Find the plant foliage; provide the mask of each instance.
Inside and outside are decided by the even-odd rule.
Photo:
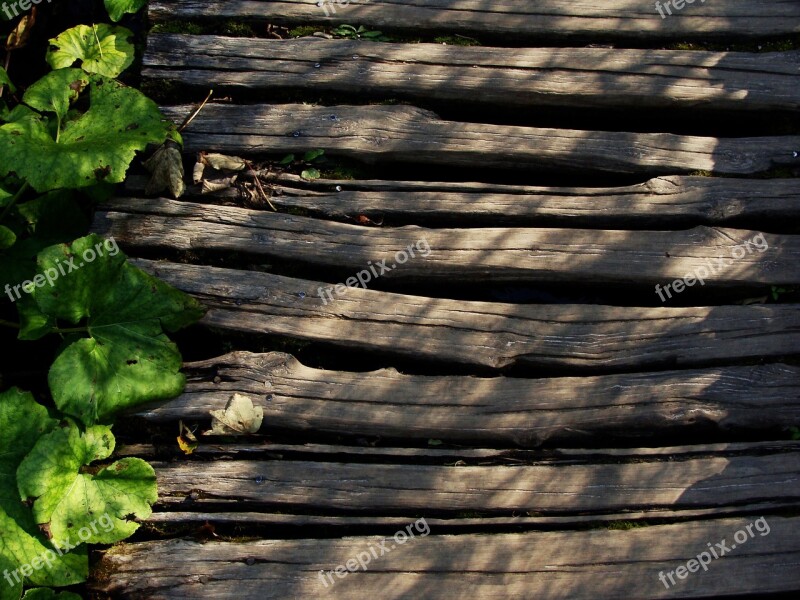
[[[134,61],[131,31],[108,23],[76,26],[53,38],[46,60],[53,70],[20,92],[12,83],[6,70],[0,67],[0,89],[8,92],[0,102],[0,285],[14,305],[18,321],[0,320],[0,326],[16,328],[19,345],[48,336],[61,338],[38,402],[32,393],[13,387],[0,392],[0,572],[10,576],[0,581],[0,600],[75,600],[75,594],[40,586],[68,586],[85,581],[89,571],[87,544],[111,544],[130,536],[149,515],[157,496],[155,470],[143,460],[127,457],[112,463],[115,439],[110,428],[117,413],[140,404],[179,395],[184,386],[179,350],[167,335],[191,324],[203,314],[197,301],[132,265],[112,240],[86,233],[93,204],[110,196],[113,184],[121,182],[135,156],[170,139],[179,161],[179,136],[148,97],[114,79]],[[145,0],[105,0],[113,22],[141,8]]]

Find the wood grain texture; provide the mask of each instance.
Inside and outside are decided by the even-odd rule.
[[[795,110],[800,108],[800,52],[750,54],[746,53],[585,48],[502,48],[444,46],[440,44],[365,43],[351,40],[329,40],[311,37],[293,40],[277,40],[177,34],[150,35],[144,59],[143,76],[196,86],[232,87],[272,91],[279,89],[358,94],[445,101],[467,101],[514,107],[551,106],[589,108],[680,108],[724,110]]]
[[[183,539],[118,545],[106,551],[97,570],[100,579],[91,584],[94,589],[128,598],[189,599],[257,598],[271,600],[322,598],[345,600],[428,598],[438,600],[474,597],[489,600],[509,600],[543,598],[558,600],[640,600],[656,598],[701,598],[794,591],[800,586],[800,518],[766,517],[770,532],[764,536],[752,524],[757,517],[700,521],[616,531],[601,529],[586,531],[510,533],[494,535],[437,535],[433,527],[413,526],[415,537],[399,545],[389,536],[353,537],[330,539],[263,540],[238,543],[214,541],[204,543]],[[735,533],[750,525],[753,537],[710,564],[707,572],[695,573],[667,588],[659,581],[659,572],[674,570],[724,538],[731,545]],[[375,552],[363,569],[355,562],[353,571],[325,586],[319,572],[328,571],[374,548]]]
[[[632,186],[596,188],[507,185],[476,183],[363,180],[303,180],[297,175],[261,172],[259,177],[273,193],[269,200],[281,210],[300,209],[315,217],[353,221],[361,214],[379,222],[386,217],[403,222],[482,226],[503,225],[559,225],[592,228],[636,228],[649,227],[655,230],[702,225],[744,223],[755,229],[754,223],[776,226],[800,218],[800,188],[793,179],[740,179],[701,177],[663,176]],[[198,186],[188,186],[185,198],[220,203],[240,203],[248,194],[255,203],[259,199],[250,174],[246,172],[239,176],[248,191],[232,188],[204,194]],[[124,182],[128,194],[140,196],[144,193],[146,179],[132,175]]]
[[[800,348],[800,312],[797,305],[731,306],[679,308],[646,308],[587,305],[518,305],[430,298],[351,288],[333,302],[323,303],[317,292],[327,284],[257,272],[139,260],[133,262],[201,300],[210,308],[201,323],[208,327],[251,334],[272,334],[436,362],[441,361],[500,368],[516,364],[593,369],[694,366],[746,358],[763,359],[797,353]]]
[[[183,503],[193,493],[193,505],[235,503],[240,510],[261,506],[290,510],[339,510],[388,514],[397,511],[451,514],[466,511],[497,513],[528,511],[544,513],[618,512],[623,510],[709,508],[772,500],[783,502],[785,506],[796,506],[800,498],[800,454],[793,452],[758,456],[691,458],[680,461],[641,458],[632,463],[552,464],[512,466],[453,466],[406,464],[387,464],[276,460],[216,460],[212,462],[155,462],[161,504]]]
[[[388,30],[411,30],[414,34],[446,31],[496,37],[601,39],[606,40],[713,39],[725,36],[747,37],[782,36],[800,32],[800,8],[794,0],[736,0],[687,4],[683,10],[673,10],[673,15],[662,19],[652,3],[627,0],[605,0],[601,3],[590,0],[545,0],[534,2],[526,0],[353,0],[346,6],[334,5],[327,16],[316,0],[229,0],[212,4],[199,0],[156,0],[149,3],[150,17],[155,20],[236,18],[266,20],[277,23],[350,23]]]
[[[243,393],[264,409],[264,433],[273,428],[407,439],[435,439],[534,446],[549,441],[578,443],[619,438],[645,438],[659,434],[705,428],[729,430],[785,428],[800,422],[800,368],[780,364],[740,367],[587,377],[570,377],[539,379],[414,376],[387,369],[366,373],[312,369],[286,354],[236,352],[213,359],[186,365],[188,384],[181,397],[138,412],[140,416],[155,422],[209,420],[209,411],[223,409],[233,393]],[[463,459],[473,456],[466,450],[449,455]],[[434,457],[444,450],[425,449],[425,457]],[[281,451],[270,444],[261,451]]]
[[[163,249],[189,251],[236,252],[246,256],[301,262],[313,266],[353,270],[353,275],[363,269],[371,281],[381,270],[369,271],[368,264],[385,265],[382,277],[398,280],[468,282],[477,279],[486,282],[507,282],[588,283],[663,286],[692,274],[694,286],[748,286],[768,284],[785,285],[800,284],[800,236],[731,229],[701,227],[677,231],[586,230],[551,228],[505,228],[437,229],[415,227],[373,228],[265,211],[161,199],[119,198],[95,215],[94,232],[114,238],[124,247],[139,250]],[[668,301],[668,295],[662,292],[662,301]]]
[[[405,105],[381,106],[311,106],[299,104],[249,105],[208,104],[184,131],[185,151],[213,151],[231,154],[285,154],[322,148],[330,155],[366,161],[394,161],[468,167],[523,169],[554,169],[655,175],[687,173],[700,170],[723,174],[754,174],[776,167],[800,164],[795,152],[800,146],[800,136],[782,136],[739,138],[716,138],[657,133],[637,133],[575,130],[445,121],[432,112]],[[162,106],[165,117],[180,123],[196,106]]]

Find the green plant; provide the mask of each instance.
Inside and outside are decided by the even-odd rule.
[[[314,149],[306,152],[300,160],[296,159],[295,154],[290,154],[284,157],[278,164],[281,166],[299,166],[304,167],[301,172],[301,178],[309,180],[318,179],[321,175],[319,170],[311,165],[322,158],[324,154],[324,150],[320,149]]]
[[[336,36],[351,39],[364,39],[383,42],[390,41],[390,37],[385,35],[380,31],[372,31],[367,29],[363,26],[355,27],[347,24],[343,24],[332,30],[332,34]]]
[[[52,39],[46,62],[54,69],[19,94],[5,70],[0,68],[0,87],[17,94],[10,105],[0,99],[0,285],[16,308],[17,320],[0,319],[0,326],[16,329],[19,344],[53,335],[62,341],[46,377],[50,398],[39,403],[32,393],[13,387],[0,393],[0,575],[0,599],[20,599],[25,586],[65,586],[83,582],[88,575],[88,543],[114,543],[131,535],[139,526],[135,519],[147,519],[157,495],[154,469],[142,459],[128,458],[109,463],[116,442],[110,427],[119,411],[142,403],[177,396],[184,387],[180,352],[167,335],[198,320],[204,310],[195,300],[130,264],[113,240],[86,234],[88,214],[96,201],[110,196],[112,184],[122,182],[133,158],[147,148],[181,138],[149,98],[114,79],[133,61],[132,33],[122,27],[100,24],[77,26]],[[113,21],[142,7],[145,0],[105,0]],[[24,598],[32,600],[73,600],[77,595],[39,587],[25,591]]]

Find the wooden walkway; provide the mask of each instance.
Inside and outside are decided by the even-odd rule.
[[[187,165],[201,152],[245,156],[253,168],[206,172],[180,200],[147,196],[139,177],[97,213],[94,231],[114,237],[138,265],[198,298],[210,309],[198,328],[184,337],[188,386],[180,397],[133,414],[119,454],[148,458],[159,476],[159,502],[138,536],[105,552],[89,584],[98,597],[298,599],[588,599],[754,597],[800,591],[800,403],[800,227],[800,132],[795,125],[800,106],[800,4],[794,0],[733,0],[688,4],[663,20],[653,5],[622,0],[354,0],[343,6],[304,0],[150,1],[150,20],[169,23],[150,35],[142,69],[155,90],[164,85],[164,113],[180,123],[212,87],[216,95],[184,131]],[[237,393],[264,410],[258,434],[220,438],[199,435]],[[307,180],[278,160],[324,149],[321,179]],[[389,42],[311,36],[343,23],[390,34]],[[179,422],[196,430],[201,445],[189,456],[177,449]],[[245,24],[244,37],[219,36],[223,19]],[[705,49],[674,49],[686,42],[716,44]],[[192,34],[167,32],[190,20]]]

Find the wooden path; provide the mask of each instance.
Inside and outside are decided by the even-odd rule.
[[[355,0],[343,5],[304,0],[156,1],[150,3],[150,19],[161,26],[149,36],[142,76],[164,92],[163,111],[180,123],[212,87],[216,95],[184,131],[187,168],[199,153],[225,153],[252,161],[241,171],[206,170],[179,200],[146,195],[139,176],[95,215],[94,231],[115,238],[138,265],[199,298],[209,309],[201,324],[183,340],[188,386],[180,398],[132,413],[119,454],[150,459],[159,478],[159,502],[138,536],[103,553],[90,584],[98,598],[565,599],[759,597],[800,592],[800,295],[799,171],[800,3],[793,0],[735,0],[687,4],[663,20],[651,2],[571,0]],[[265,416],[259,433],[218,438],[200,435],[236,393],[249,397]],[[329,33],[341,23],[385,32],[390,40],[334,39]],[[201,444],[190,456],[177,449],[179,422],[195,431]],[[283,156],[324,149],[320,163],[280,166]],[[222,20],[246,24],[243,38],[219,35]],[[716,44],[708,49],[674,49],[684,41]],[[319,180],[299,176],[313,165],[323,172]],[[167,33],[189,20],[195,33]]]

